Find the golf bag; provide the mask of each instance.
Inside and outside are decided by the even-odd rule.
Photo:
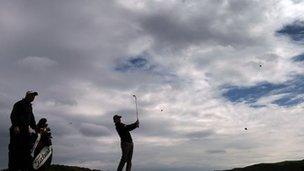
[[[33,159],[33,169],[36,170],[42,171],[45,170],[46,167],[50,166],[52,159],[52,152],[53,154],[52,143],[51,138],[52,138],[51,134],[50,129],[48,126],[47,121],[45,118],[41,118],[43,119],[40,119],[37,125],[36,136],[35,141],[33,145],[32,151]]]

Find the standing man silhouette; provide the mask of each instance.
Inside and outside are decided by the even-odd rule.
[[[32,106],[31,102],[33,102],[38,93],[32,91],[28,91],[23,99],[15,103],[10,116],[11,121],[12,125],[10,128],[10,133],[9,156],[9,171],[15,171],[19,170],[24,171],[28,171],[32,170],[32,159],[31,154],[32,144],[32,140],[30,132],[30,128],[34,130],[36,129],[36,124],[34,116],[32,110]]]
[[[121,116],[117,115],[114,115],[113,118],[114,124],[115,122],[116,129],[120,137],[121,141],[121,146],[122,154],[120,162],[118,166],[117,171],[122,171],[122,170],[124,166],[127,162],[126,171],[131,171],[132,164],[133,146],[134,148],[133,143],[131,135],[129,131],[131,131],[138,127],[139,127],[139,122],[138,120],[132,124],[128,125],[123,124],[121,121]]]

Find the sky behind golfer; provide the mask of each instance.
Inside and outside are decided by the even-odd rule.
[[[95,0],[1,0],[0,5],[0,162],[0,168],[7,168],[7,148],[9,140],[8,129],[10,125],[9,116],[14,103],[22,98],[27,90],[34,90],[40,92],[33,106],[36,120],[46,116],[53,133],[54,155],[54,163],[109,170],[115,169],[120,157],[119,140],[112,122],[112,116],[117,113],[121,114],[124,122],[129,123],[136,121],[135,108],[132,94],[136,94],[138,99],[141,127],[133,132],[135,147],[133,162],[136,170],[156,171],[185,170],[191,171],[221,169],[243,166],[255,163],[298,159],[302,159],[304,151],[304,117],[303,113],[304,89],[304,1],[298,0],[166,0],[162,1],[120,0],[111,1]]]

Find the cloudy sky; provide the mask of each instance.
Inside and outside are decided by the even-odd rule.
[[[157,0],[112,0],[1,0],[0,9],[0,168],[7,168],[7,147],[9,142],[8,129],[10,125],[9,117],[13,104],[22,98],[27,90],[35,90],[40,93],[33,105],[36,120],[46,116],[53,133],[54,155],[53,163],[109,170],[115,170],[120,158],[119,138],[113,125],[112,116],[117,113],[121,114],[125,123],[132,123],[136,118],[132,94],[136,94],[138,98],[141,126],[132,133],[135,144],[133,163],[134,171],[168,171],[172,170],[185,171],[202,171],[239,167],[255,163],[302,159],[304,151],[304,117],[303,113],[304,101],[304,1],[298,0]]]

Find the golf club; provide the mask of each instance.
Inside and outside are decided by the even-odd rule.
[[[135,102],[136,107],[136,111],[137,121],[138,119],[138,110],[137,103],[137,99],[136,95],[133,95]]]

